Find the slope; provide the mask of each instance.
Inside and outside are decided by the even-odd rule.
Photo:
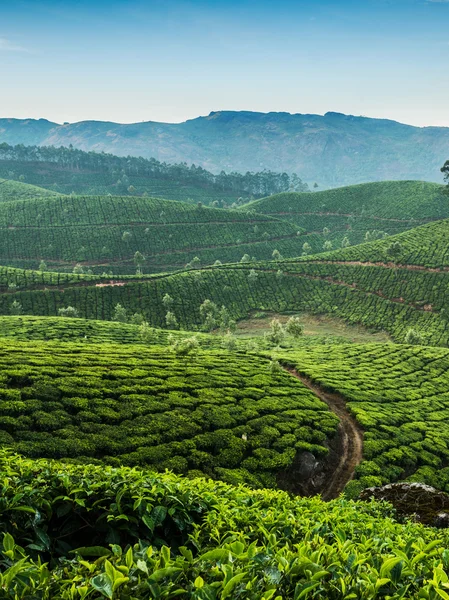
[[[306,352],[288,353],[283,355],[284,360],[328,390],[343,394],[347,401],[347,406],[364,430],[363,461],[356,471],[356,480],[347,489],[357,494],[363,488],[405,479],[426,483],[449,492],[449,446],[448,442],[449,394],[449,350],[416,346],[389,345],[360,345],[354,344],[312,348]]]
[[[318,182],[320,186],[333,187],[371,181],[398,179],[441,181],[440,168],[448,157],[449,145],[449,129],[441,127],[419,128],[387,120],[358,117],[331,112],[323,116],[315,115],[221,111],[177,124],[149,122],[124,125],[108,122],[90,121],[61,125],[45,123],[43,128],[39,122],[30,120],[19,122],[6,119],[0,119],[0,141],[40,145],[73,146],[80,149],[113,152],[117,154],[150,157],[173,163],[185,162],[201,166],[213,172],[228,171],[246,172],[267,169],[297,173],[309,183]]]
[[[344,237],[352,245],[382,237],[386,234],[392,235],[428,222],[449,217],[449,197],[445,192],[445,186],[421,181],[385,181],[351,186],[312,193],[286,193],[276,194],[263,199],[253,201],[243,206],[242,210],[254,210],[259,213],[287,220],[303,228],[310,237],[308,241],[311,246],[309,253],[322,252],[324,243],[331,242],[334,248],[340,247]]]
[[[0,202],[12,201],[17,200],[42,199],[55,197],[60,195],[53,191],[21,182],[10,180],[0,179]]]
[[[224,262],[237,262],[246,254],[261,259],[269,259],[274,249],[278,249],[285,257],[298,255],[302,244],[297,228],[291,224],[262,215],[248,214],[238,211],[193,206],[185,203],[146,198],[60,196],[50,200],[11,202],[0,204],[0,263],[20,267],[37,267],[40,260],[44,260],[51,269],[72,270],[76,262],[92,268],[98,273],[112,270],[116,273],[136,273],[135,252],[143,254],[140,267],[147,272],[182,268],[196,257],[204,264],[212,264],[217,260]]]

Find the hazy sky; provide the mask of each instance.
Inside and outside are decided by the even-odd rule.
[[[32,0],[0,0],[0,117],[43,118],[59,122],[91,119],[130,122],[149,120],[177,122],[219,110],[285,111],[295,113],[323,113],[331,111],[393,119],[417,125],[449,125],[449,0],[238,0]]]

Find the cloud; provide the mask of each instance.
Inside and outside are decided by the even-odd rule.
[[[0,52],[27,52],[29,51],[25,48],[12,42],[6,38],[2,37],[0,37]]]

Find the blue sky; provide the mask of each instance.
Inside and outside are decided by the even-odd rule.
[[[295,113],[323,113],[331,111],[393,119],[417,125],[449,125],[449,0],[372,0],[310,1],[140,0],[0,0],[0,117],[42,117],[59,122],[91,119],[130,122],[148,120],[178,122],[217,110],[285,111]]]

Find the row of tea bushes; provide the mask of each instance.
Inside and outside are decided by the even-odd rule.
[[[346,398],[348,407],[365,431],[363,454],[365,458],[356,471],[357,481],[348,484],[349,493],[357,493],[361,488],[405,479],[426,483],[449,492],[449,349],[416,346],[371,344],[362,344],[313,347],[306,352],[300,351],[283,356],[285,360],[294,364],[299,371],[306,374],[326,388],[339,392]]]
[[[267,359],[236,352],[198,351],[193,355],[178,357],[165,348],[152,347],[59,343],[20,342],[3,339],[0,351],[0,442],[30,457],[50,457],[86,461],[103,460],[111,464],[145,465],[162,470],[168,468],[180,473],[199,472],[231,481],[245,481],[254,485],[275,486],[276,473],[290,466],[298,451],[310,450],[319,455],[327,454],[326,440],[335,434],[337,419],[320,400],[299,382],[284,372],[271,372]]]

